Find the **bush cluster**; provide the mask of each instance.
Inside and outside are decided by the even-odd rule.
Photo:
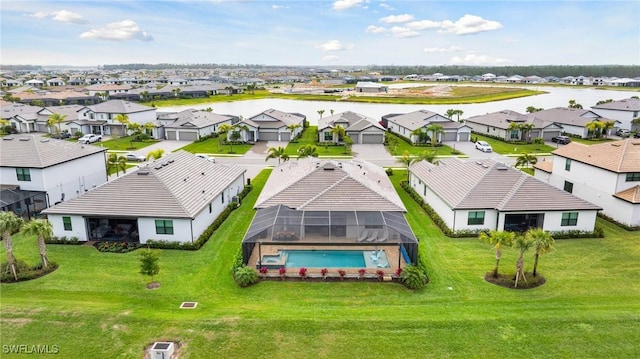
[[[390,167],[389,167],[385,169],[385,171],[388,176],[392,176],[393,174],[393,169]]]
[[[48,239],[45,239],[45,243],[48,244],[58,244],[75,245],[82,244],[76,236],[72,237],[68,239],[66,236],[60,237],[55,237],[55,236]]]
[[[235,270],[233,276],[236,283],[241,287],[247,287],[254,284],[258,281],[258,276],[256,270],[250,267],[246,266],[241,266]]]
[[[414,290],[422,288],[427,284],[428,280],[425,269],[424,270],[419,263],[418,265],[409,265],[405,266],[399,276],[399,281],[403,284],[408,288]]]
[[[216,138],[219,137],[219,134],[215,132],[205,136],[202,136],[193,142],[202,142],[212,138]]]
[[[617,221],[611,217],[608,216],[599,212],[598,215],[601,218],[618,226],[628,231],[640,231],[640,226],[630,226],[626,224]]]
[[[600,226],[595,226],[594,231],[569,230],[565,231],[551,231],[549,232],[554,239],[561,239],[584,238],[604,238],[604,231]]]
[[[106,241],[104,242],[95,242],[95,246],[100,252],[121,253],[125,253],[133,251],[143,246],[139,243],[119,242],[112,242]]]
[[[36,264],[35,266],[31,267],[28,264],[21,260],[16,260],[15,262],[18,279],[17,281],[14,279],[13,275],[8,267],[9,266],[7,262],[2,263],[0,266],[0,282],[6,283],[25,281],[41,277],[57,269],[58,265],[53,262],[49,262],[47,269],[43,268],[41,263]]]

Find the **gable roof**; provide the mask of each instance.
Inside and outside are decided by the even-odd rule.
[[[207,111],[203,111],[190,109],[179,112],[176,115],[178,119],[174,122],[163,127],[168,128],[195,128],[197,129],[232,120],[234,117],[230,115],[224,115],[212,113]]]
[[[553,151],[552,154],[574,160],[617,173],[640,172],[640,139],[634,139],[628,138],[624,140],[591,145],[588,145],[572,142]]]
[[[563,107],[557,107],[555,108],[539,111],[534,113],[536,117],[545,121],[559,123],[565,125],[569,125],[583,127],[588,123],[596,119],[600,119],[600,116],[592,111],[585,109],[579,109]]]
[[[616,101],[605,103],[598,105],[592,106],[593,109],[602,109],[622,111],[640,111],[640,99],[636,98],[627,98],[629,99],[624,99]]]
[[[0,104],[0,118],[5,119],[10,119],[16,115],[23,114],[36,113],[42,109],[42,107],[20,104],[3,101]]]
[[[440,124],[452,122],[453,123],[458,123],[458,122],[448,119],[444,116],[440,115],[437,113],[426,110],[420,110],[404,114],[399,114],[391,117],[387,117],[387,121],[396,123],[399,125],[408,129],[413,130],[427,126],[432,123],[436,122]],[[446,120],[443,120],[438,121],[438,116],[439,116]],[[464,125],[461,123],[460,127]]]
[[[295,162],[288,162],[275,168],[269,178],[256,203],[255,208],[265,208],[281,204],[299,210],[337,211],[344,210],[375,211],[407,211],[385,172],[382,168],[363,161],[346,161],[307,159],[302,159]]]
[[[90,145],[84,145],[74,142],[54,139],[50,139],[36,135],[24,135],[11,135],[3,137],[0,141],[0,167],[44,168],[52,166],[79,158],[106,151],[106,149],[101,147]]]
[[[79,113],[78,112],[82,109],[86,107],[82,105],[64,105],[62,106],[49,106],[44,108],[37,113],[40,115],[46,116],[49,114],[43,112],[49,112],[53,114],[58,114],[68,116],[66,119],[68,121],[73,120],[78,118]]]
[[[498,162],[490,160],[471,162],[464,162],[455,158],[441,160],[438,166],[424,161],[416,163],[410,167],[410,171],[414,174],[453,209],[495,209],[501,211],[548,211],[571,210],[597,210],[601,208],[560,189],[554,187],[522,172]]]
[[[140,112],[151,111],[157,110],[153,107],[151,107],[142,105],[132,102],[121,100],[111,100],[87,107],[97,113],[102,113],[123,114]]]
[[[265,115],[273,119],[269,122],[276,121],[283,123],[283,125],[278,127],[286,126],[294,124],[298,124],[304,120],[306,116],[296,113],[288,113],[273,109],[269,109],[247,119],[255,123],[260,124],[260,122],[265,122],[265,120],[258,119],[261,115]]]
[[[71,214],[105,216],[117,214],[121,216],[173,218],[193,218],[227,187],[247,170],[235,165],[215,164],[184,151],[178,151],[153,162],[146,166],[104,184],[78,197],[57,205],[46,210],[46,214]]]
[[[332,128],[346,122],[345,131],[360,131],[372,126],[384,131],[384,129],[376,120],[354,112],[347,111],[332,116],[323,118],[318,120],[318,129],[321,130],[330,127]]]
[[[625,201],[635,204],[640,204],[640,185],[635,185],[637,186],[632,187],[620,192],[614,194],[613,197],[614,196]]]

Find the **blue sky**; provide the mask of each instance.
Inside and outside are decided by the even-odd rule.
[[[101,1],[95,0],[65,1],[1,0],[1,41],[0,64],[65,65],[89,66],[130,63],[224,63],[321,66],[377,65],[543,65],[640,64],[640,1],[399,1],[386,0],[288,1],[177,0],[173,1]]]

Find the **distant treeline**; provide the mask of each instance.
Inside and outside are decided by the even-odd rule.
[[[171,64],[167,63],[153,64],[136,63],[134,64],[106,65],[101,67],[105,70],[156,70],[179,69],[210,69],[233,68],[265,68],[270,66],[251,64]]]
[[[0,65],[0,70],[3,71],[37,71],[42,69],[42,66],[30,65]]]
[[[413,74],[424,75],[439,73],[450,76],[455,75],[479,76],[487,73],[491,73],[497,76],[513,76],[513,75],[546,77],[553,76],[560,78],[567,76],[607,77],[630,78],[640,77],[640,66],[634,65],[548,65],[544,66],[371,66],[371,70],[390,75],[396,75],[400,76]]]

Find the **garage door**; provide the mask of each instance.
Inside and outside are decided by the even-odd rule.
[[[363,134],[362,137],[362,143],[365,144],[382,144],[383,142],[383,134]]]
[[[459,134],[459,141],[470,141],[470,133],[466,132]]]
[[[169,140],[176,140],[176,131],[166,131],[166,138]]]
[[[543,134],[543,139],[546,141],[551,141],[552,138],[560,135],[560,131],[545,131]]]
[[[456,141],[457,139],[457,132],[446,132],[442,135],[441,140],[444,141]]]
[[[195,141],[197,138],[197,133],[195,132],[180,131],[179,134],[179,139],[182,141]]]
[[[259,132],[259,140],[264,141],[278,141],[278,133],[276,132]]]
[[[284,132],[280,134],[281,141],[289,141],[290,139],[290,133],[286,132]]]

